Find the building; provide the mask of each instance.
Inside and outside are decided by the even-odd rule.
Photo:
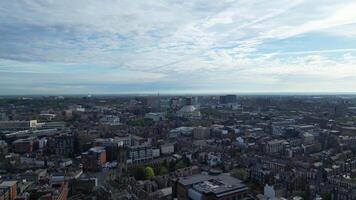
[[[194,129],[193,127],[180,127],[170,130],[169,135],[169,137],[174,138],[176,138],[182,136],[188,136],[192,135],[192,133]]]
[[[114,138],[114,142],[118,144],[120,146],[125,146],[123,147],[131,146],[132,144],[132,139],[131,135],[127,136],[121,137],[116,137]]]
[[[201,118],[201,114],[199,109],[195,106],[191,105],[185,105],[187,106],[183,106],[180,110],[178,110],[176,114],[177,114],[177,117],[191,119],[199,119]]]
[[[181,101],[181,105],[193,105],[197,104],[197,97],[185,97],[180,99]]]
[[[74,153],[74,136],[70,134],[61,134],[56,136],[55,136],[53,141],[52,141],[53,143],[55,154],[60,155],[70,155]]]
[[[5,141],[1,140],[0,141],[0,158],[1,158],[7,154],[8,152],[8,145]]]
[[[71,170],[55,172],[51,173],[50,177],[48,178],[50,179],[49,182],[53,184],[51,185],[65,182],[70,182],[77,179],[83,174],[83,170],[79,169],[77,170]]]
[[[235,95],[223,95],[225,96],[220,96],[219,100],[220,104],[225,104],[236,103],[237,101],[237,96]]]
[[[15,140],[12,144],[12,148],[13,152],[22,154],[23,153],[31,153],[33,150],[34,142],[34,138],[24,138],[26,139],[21,139]]]
[[[354,200],[356,197],[356,188],[355,179],[354,177],[338,176],[331,176],[329,177],[328,178],[328,182],[331,187],[331,192],[330,190],[331,198],[331,199],[336,200]]]
[[[106,157],[108,162],[111,162],[117,160],[118,152],[119,147],[125,146],[129,144],[131,142],[127,141],[126,144],[121,140],[110,138],[98,138],[94,140],[93,145],[96,146],[101,146],[105,148],[106,152]]]
[[[278,136],[282,136],[286,134],[291,127],[291,126],[295,124],[295,121],[292,119],[285,119],[287,120],[277,122],[273,122],[271,127],[272,129],[272,134]]]
[[[129,163],[140,163],[148,161],[153,159],[153,156],[152,147],[143,145],[138,145],[140,146],[134,146],[128,147],[128,149],[127,154],[128,152],[127,161]]]
[[[34,171],[33,170],[29,170],[19,175],[20,179],[22,180],[26,180],[28,182],[33,182],[37,183],[39,180],[44,179],[47,175],[47,169],[38,169]]]
[[[82,160],[83,168],[84,170],[93,171],[97,171],[101,169],[104,163],[106,163],[106,151],[104,147],[92,147],[94,148],[90,148],[87,152],[82,153]]]
[[[82,175],[80,178],[73,181],[73,186],[74,191],[81,193],[87,194],[91,194],[94,189],[94,188],[98,186],[98,180],[96,177],[84,176]]]
[[[270,140],[272,141],[268,141],[266,145],[266,153],[272,154],[279,153],[283,151],[285,147],[285,142],[287,141],[283,140]]]
[[[117,116],[111,115],[106,115],[104,116],[100,119],[100,121],[101,123],[113,126],[117,125],[121,125],[120,120],[121,119]]]
[[[56,116],[56,114],[52,114],[47,112],[43,112],[43,114],[41,111],[41,115],[40,113],[39,118],[42,120],[50,121],[53,120]]]
[[[210,132],[210,128],[204,127],[199,126],[199,127],[194,128],[193,133],[193,138],[196,139],[200,140],[203,139],[209,139],[211,134]]]
[[[306,144],[310,144],[314,143],[314,139],[315,141],[314,136],[314,135],[308,132],[306,132],[302,134],[303,142]]]
[[[10,131],[23,130],[32,129],[37,127],[37,120],[31,120],[29,121],[0,121],[0,130],[5,131]]]
[[[64,118],[67,119],[67,120],[72,118],[73,117],[73,113],[72,110],[64,110],[63,113]]]
[[[138,146],[142,145],[147,144],[148,140],[145,138],[135,135],[131,134],[130,136],[130,140],[131,144],[129,145],[134,146]]]
[[[8,118],[5,112],[0,112],[0,121],[7,121],[8,119]]]
[[[180,200],[214,200],[241,199],[246,196],[248,191],[248,187],[239,180],[227,174],[210,175],[206,174],[198,174],[187,177],[179,178],[176,182],[174,186],[174,195]]]
[[[63,183],[57,183],[50,185],[37,185],[34,187],[29,188],[28,191],[30,194],[30,199],[47,200],[67,200],[68,198],[68,191],[69,191],[68,187],[68,183],[61,182]]]
[[[5,193],[6,196],[6,192],[9,200],[14,200],[16,198],[17,194],[17,181],[2,181],[4,182],[0,183],[0,193]]]
[[[9,190],[8,188],[0,188],[0,200],[9,200],[10,199],[10,195]]]
[[[174,143],[165,143],[167,144],[163,144],[160,146],[161,152],[161,154],[173,154],[174,152]]]
[[[207,161],[209,165],[209,166],[214,167],[222,163],[222,157],[221,153],[209,152],[208,154]]]
[[[41,126],[37,128],[46,129],[53,129],[64,130],[66,126],[66,124],[67,123],[63,122],[57,121],[59,122],[53,122],[41,123]]]
[[[157,113],[149,112],[151,113],[146,113],[145,116],[146,119],[150,119],[155,122],[161,121],[165,119],[164,116],[164,114],[162,113]]]
[[[266,184],[264,187],[264,194],[262,198],[259,199],[266,200],[277,200],[276,196],[276,192],[273,185],[269,186],[271,185]]]
[[[152,154],[153,158],[157,158],[160,157],[161,153],[161,150],[159,148],[155,148],[153,149],[152,150]]]

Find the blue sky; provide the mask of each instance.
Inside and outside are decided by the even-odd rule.
[[[227,93],[282,92],[356,92],[356,2],[344,0],[218,0],[148,0],[144,1],[138,0],[27,0],[0,0],[0,94],[54,94],[99,93]]]

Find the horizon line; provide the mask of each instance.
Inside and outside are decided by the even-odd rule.
[[[138,92],[132,93],[128,92],[126,93],[70,93],[64,94],[66,93],[61,93],[45,94],[47,93],[39,94],[0,94],[0,97],[10,97],[33,96],[43,96],[41,97],[50,96],[189,96],[187,95],[194,96],[200,95],[205,96],[212,96],[227,95],[248,96],[252,96],[256,95],[257,96],[261,95],[272,96],[292,96],[290,95],[302,96],[319,95],[323,96],[342,95],[356,95],[356,92],[229,92],[223,92],[219,93],[217,92],[207,93],[191,92],[193,93],[185,92],[156,92],[158,93],[150,92]]]

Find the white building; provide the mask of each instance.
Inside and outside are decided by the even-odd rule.
[[[150,113],[145,114],[145,118],[150,119],[156,122],[163,120],[164,120],[164,114],[162,113],[154,113],[150,112]]]
[[[118,116],[110,115],[106,115],[104,116],[100,119],[100,121],[101,123],[111,125],[120,125],[120,118]]]
[[[308,144],[312,144],[314,141],[314,135],[310,133],[306,132],[304,133],[303,134],[303,139],[304,143]]]
[[[149,146],[132,146],[128,148],[128,157],[127,162],[130,163],[140,163],[148,161],[153,159],[153,148]]]
[[[152,156],[155,158],[160,157],[160,149],[156,148],[158,149],[154,148],[156,149],[152,149]]]
[[[163,144],[159,147],[161,148],[161,153],[164,154],[173,154],[174,152],[174,144],[172,143],[166,143],[168,144]]]
[[[264,196],[268,198],[266,199],[275,199],[276,197],[276,193],[273,186],[269,186],[267,183],[264,188]]]
[[[270,140],[272,141],[268,141],[266,145],[266,152],[271,154],[278,153],[284,150],[285,144],[284,145],[285,141],[286,140]]]
[[[195,106],[191,105],[188,105],[184,106],[176,113],[177,117],[185,118],[190,119],[199,119],[201,118],[201,114],[199,109]]]
[[[194,128],[192,127],[180,127],[170,130],[169,135],[169,137],[174,138],[178,137],[182,135],[186,136],[190,136],[192,133]]]

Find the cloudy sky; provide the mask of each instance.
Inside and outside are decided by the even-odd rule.
[[[0,94],[22,94],[125,93],[224,93],[266,92],[356,92],[356,0],[189,0],[24,0],[0,0]]]

